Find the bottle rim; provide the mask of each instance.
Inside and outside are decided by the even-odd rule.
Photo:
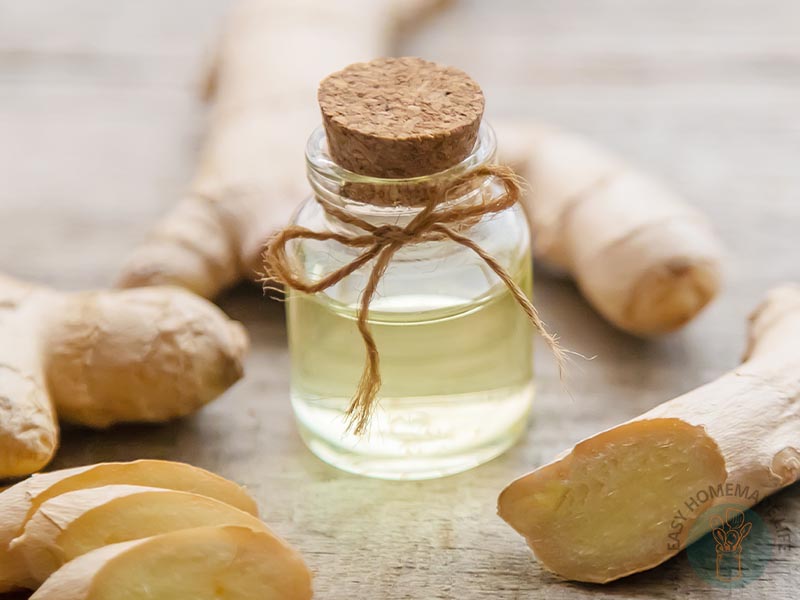
[[[368,202],[347,197],[341,192],[351,186],[369,186],[377,190],[396,188],[407,190],[435,186],[440,189],[446,187],[450,181],[457,182],[477,169],[494,162],[496,153],[496,138],[493,128],[484,120],[481,124],[475,144],[470,154],[457,164],[443,171],[411,178],[384,178],[362,175],[348,170],[336,163],[328,153],[327,138],[324,128],[321,124],[313,131],[306,144],[306,159],[308,179],[315,194],[320,199],[340,205],[345,204],[352,209],[360,205],[372,211],[377,209],[381,210],[417,212],[422,207],[411,205],[373,205]]]

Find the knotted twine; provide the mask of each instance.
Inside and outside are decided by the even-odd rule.
[[[486,165],[470,173],[468,179],[496,177],[504,186],[504,193],[489,201],[465,205],[446,205],[437,194],[431,194],[421,211],[405,226],[389,224],[374,225],[326,202],[320,202],[323,209],[334,218],[363,230],[363,234],[354,235],[331,232],[319,232],[295,225],[288,226],[274,235],[267,245],[264,255],[267,279],[304,293],[313,294],[331,287],[374,259],[375,263],[360,297],[357,325],[366,349],[366,361],[359,383],[346,413],[348,429],[358,436],[365,432],[377,403],[376,398],[381,385],[379,352],[369,325],[369,306],[376,292],[377,286],[396,252],[406,245],[449,239],[472,250],[488,265],[507,287],[538,333],[543,337],[558,361],[559,370],[563,372],[564,352],[559,345],[556,337],[547,331],[534,305],[508,272],[498,261],[475,242],[454,230],[452,226],[467,225],[480,217],[501,212],[519,203],[522,193],[521,180],[510,167],[499,165]],[[332,241],[354,248],[364,248],[363,252],[349,263],[333,271],[315,282],[310,282],[295,274],[287,255],[287,243],[298,239]]]

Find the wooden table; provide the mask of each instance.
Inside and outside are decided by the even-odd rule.
[[[541,570],[519,537],[495,515],[496,495],[508,481],[545,461],[584,436],[628,418],[712,378],[736,364],[743,345],[745,317],[772,284],[800,277],[800,4],[791,0],[663,0],[463,1],[409,41],[406,51],[464,67],[484,85],[491,112],[534,116],[593,136],[667,179],[711,216],[730,252],[725,293],[702,316],[679,334],[647,343],[616,332],[593,313],[570,283],[539,277],[536,292],[545,317],[571,349],[598,357],[574,370],[570,400],[557,384],[554,366],[540,346],[538,396],[532,425],[525,441],[503,457],[470,472],[437,481],[395,484],[351,476],[327,467],[305,450],[294,428],[288,400],[288,363],[281,307],[263,300],[257,290],[243,286],[221,300],[225,310],[248,325],[254,344],[245,380],[195,417],[163,427],[126,427],[106,433],[68,430],[54,468],[99,461],[155,457],[190,461],[243,483],[258,497],[267,521],[303,552],[315,572],[319,599],[704,598],[795,598],[800,587],[800,489],[796,485],[775,497],[773,504],[791,530],[791,544],[776,551],[763,576],[742,591],[715,591],[693,573],[683,555],[654,570],[602,588],[565,583]],[[204,55],[228,3],[221,0],[0,0],[0,270],[69,289],[109,285],[125,255],[178,197],[189,178],[204,119],[195,94]]]

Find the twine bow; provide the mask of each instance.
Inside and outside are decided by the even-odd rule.
[[[440,207],[442,201],[433,194],[418,214],[406,226],[388,224],[374,225],[328,203],[320,203],[326,212],[340,221],[357,227],[366,233],[358,235],[349,235],[333,232],[318,232],[296,225],[288,226],[273,236],[266,247],[264,257],[268,280],[277,281],[287,287],[309,294],[320,292],[339,282],[374,259],[375,263],[360,298],[357,325],[366,349],[366,362],[356,391],[346,412],[349,427],[357,435],[365,431],[375,407],[377,394],[381,386],[378,349],[369,326],[369,307],[379,282],[396,252],[405,245],[449,239],[472,250],[491,268],[507,287],[538,332],[546,341],[562,368],[564,357],[556,337],[547,331],[530,299],[498,261],[472,240],[454,231],[450,226],[468,223],[474,218],[501,212],[519,202],[522,192],[520,179],[509,166],[489,165],[472,172],[469,178],[496,177],[504,185],[505,193],[490,201],[473,204]],[[306,281],[294,273],[286,253],[287,243],[296,239],[334,241],[353,248],[364,248],[363,252],[352,261],[315,282]]]

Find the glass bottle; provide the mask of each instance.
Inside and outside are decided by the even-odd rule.
[[[525,430],[534,390],[532,367],[532,326],[505,284],[474,251],[449,239],[407,244],[396,252],[382,277],[369,307],[368,322],[380,355],[381,389],[366,433],[353,434],[345,414],[362,373],[366,351],[356,323],[360,298],[372,270],[369,263],[323,291],[312,294],[287,289],[287,314],[291,367],[291,399],[303,441],[320,459],[346,471],[387,479],[427,479],[463,471],[492,459],[508,449]],[[306,150],[308,176],[313,193],[294,214],[293,225],[317,232],[334,232],[354,237],[365,232],[338,217],[347,214],[374,225],[407,225],[422,209],[418,204],[401,200],[437,193],[443,206],[465,206],[499,197],[506,190],[495,176],[469,176],[495,162],[495,136],[488,124],[482,122],[470,153],[456,164],[439,172],[408,178],[382,178],[352,173],[332,159],[324,127],[313,132]],[[530,298],[532,281],[529,229],[521,207],[514,205],[500,212],[479,216],[457,229],[495,258]],[[293,239],[287,246],[287,258],[300,277],[312,283],[355,259],[363,250],[327,240]],[[372,202],[374,198],[393,198],[392,203]]]

